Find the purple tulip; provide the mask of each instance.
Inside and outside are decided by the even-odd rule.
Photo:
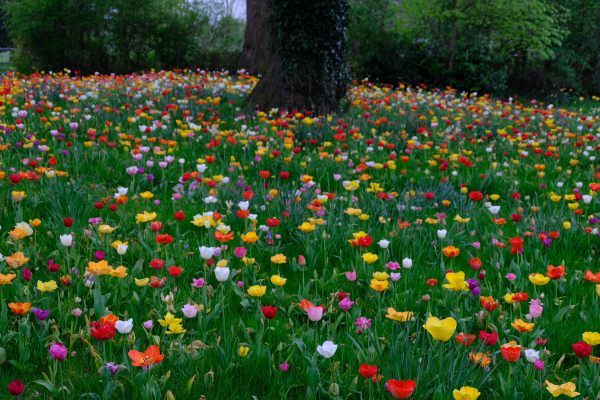
[[[58,360],[61,361],[67,358],[68,351],[65,345],[59,342],[55,342],[50,346],[49,353],[54,360]]]

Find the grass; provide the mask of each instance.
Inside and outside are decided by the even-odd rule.
[[[599,101],[588,99],[557,108],[464,95],[455,92],[364,86],[350,88],[347,111],[335,116],[280,115],[273,113],[243,114],[244,100],[256,79],[224,74],[162,72],[135,76],[96,76],[73,79],[63,75],[21,77],[10,73],[4,83],[0,161],[2,200],[0,252],[6,257],[21,250],[30,261],[15,269],[3,262],[1,274],[15,274],[11,284],[0,285],[0,384],[19,379],[26,385],[22,398],[169,399],[391,398],[385,384],[390,379],[415,380],[414,399],[447,399],[463,386],[477,387],[483,399],[542,399],[551,396],[544,383],[574,382],[581,398],[595,399],[600,391],[600,368],[597,345],[591,357],[578,359],[571,346],[586,332],[599,332],[600,309],[597,285],[583,278],[586,271],[599,272],[598,197],[595,184],[600,183],[597,136],[600,131]],[[476,292],[444,289],[447,271],[460,271],[477,280],[482,296],[491,296],[500,304],[495,311],[485,311]],[[111,314],[134,323],[132,331],[101,342],[91,335],[89,323]],[[500,345],[511,341],[538,351],[546,367],[539,371],[523,355],[513,364],[502,359]],[[429,316],[456,319],[457,327],[449,342],[438,341],[422,327]],[[155,343],[166,359],[148,370],[133,366],[128,351],[145,349]],[[531,298],[543,302],[543,313],[529,332],[520,332],[510,325],[527,317]],[[89,263],[100,259],[128,269],[126,277],[91,276]],[[31,302],[33,307],[50,310],[50,319],[42,323],[30,312],[20,317],[9,309],[8,302]],[[536,287],[528,278],[531,273],[545,274],[549,265],[565,265],[566,276]],[[478,336],[480,330],[499,333],[499,344],[489,347],[476,338],[468,347],[455,340],[460,332]],[[310,321],[298,302],[305,299],[327,310],[319,321]],[[160,322],[170,310],[187,332],[170,335]],[[53,342],[63,342],[70,352],[64,361],[54,361],[47,350]],[[371,287],[374,272],[387,272],[388,289],[379,293]],[[374,240],[365,249],[348,244],[354,233],[363,232]],[[414,313],[406,323],[387,319],[388,307]],[[377,364],[380,381],[362,378],[360,364]],[[334,355],[326,360],[316,348],[328,339],[339,345]],[[173,243],[158,244],[152,222],[160,221]],[[232,273],[224,283],[216,280],[215,265],[226,260]],[[208,261],[200,258],[199,246],[221,247],[221,254]],[[23,221],[32,225],[32,235],[15,239],[14,225]],[[220,242],[215,235],[219,221],[234,233],[232,240]],[[507,304],[504,295],[526,291],[529,301]],[[512,254],[509,241],[516,236],[524,239],[523,254]],[[490,363],[486,368],[471,361],[470,354],[489,353]],[[259,307],[277,305],[277,317],[266,320]],[[185,318],[180,308],[193,303],[199,311],[195,318]],[[204,212],[214,212],[206,228],[192,224]],[[153,276],[166,279],[158,289],[138,281]],[[267,287],[263,297],[252,297],[247,289],[254,284]],[[57,289],[46,292],[37,289],[37,282],[56,281]],[[136,223],[136,216],[145,211],[157,213],[152,221]],[[356,322],[362,316],[371,320],[370,328],[358,333]],[[452,245],[461,250],[457,258],[443,256],[443,248]],[[254,231],[260,236],[256,244],[244,243],[242,235]],[[59,235],[73,234],[74,246],[62,247]],[[368,251],[378,255],[376,263],[366,265],[361,256]],[[341,292],[354,302],[347,312],[340,307]],[[413,268],[392,269],[405,258],[412,258]],[[288,279],[284,286],[275,286],[270,279],[276,274]],[[127,252],[119,255],[113,242],[128,242]],[[275,265],[270,257],[284,253],[288,262]],[[480,258],[483,269],[476,271],[469,266],[472,258]],[[171,276],[167,268],[174,265],[184,269],[178,277]],[[151,259],[163,259],[165,268],[152,269]],[[559,234],[550,244],[541,238],[552,231]],[[237,247],[247,248],[245,260],[234,255]],[[105,366],[108,361],[120,366],[113,376]],[[305,221],[315,226],[311,233],[298,229]],[[104,234],[96,218],[115,230]],[[501,207],[495,218],[485,202]],[[49,259],[60,265],[57,272],[48,270]],[[192,287],[193,278],[206,280],[202,287]],[[345,272],[357,272],[357,281],[347,280]],[[481,202],[470,199],[472,192],[482,192]],[[33,271],[33,278],[27,282],[21,270]],[[241,212],[246,199],[252,219]],[[278,218],[279,226],[269,226],[268,218]],[[391,241],[387,247],[377,245],[382,238]],[[116,196],[119,187],[127,188],[126,195]],[[152,319],[151,330],[141,324]],[[587,204],[581,196],[592,195]]]

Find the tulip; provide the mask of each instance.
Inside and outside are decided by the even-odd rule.
[[[539,358],[539,351],[537,351],[533,349],[526,349],[524,353],[526,360],[531,363],[535,363]]]
[[[220,282],[225,282],[229,277],[230,273],[230,269],[227,267],[217,267],[214,272],[215,274],[216,279]]]
[[[584,332],[582,336],[584,342],[591,346],[595,346],[600,344],[600,333],[598,332]]]
[[[481,393],[476,388],[468,386],[464,386],[459,389],[458,391],[456,388],[453,392],[453,396],[454,400],[475,400],[479,397]]]
[[[565,395],[572,398],[579,396],[580,393],[576,392],[576,387],[575,383],[571,382],[567,382],[560,385],[553,384],[547,380],[545,382],[547,391],[551,393],[553,397],[557,397],[561,395]]]
[[[575,354],[580,358],[585,358],[589,356],[592,352],[593,347],[587,343],[585,342],[577,342],[572,345],[572,348]]]
[[[434,339],[437,340],[446,342],[451,338],[455,331],[457,326],[457,321],[451,317],[441,320],[436,317],[430,316],[423,327],[427,330]]]
[[[331,341],[325,341],[322,345],[317,346],[317,352],[322,356],[326,358],[330,358],[334,355],[337,350],[338,346]]]
[[[201,257],[205,260],[211,259],[213,256],[215,252],[215,248],[211,247],[200,246],[199,249]]]
[[[185,317],[189,319],[194,318],[198,315],[197,314],[198,310],[195,305],[191,304],[186,304],[181,309],[182,312],[184,316]]]
[[[402,267],[407,269],[412,268],[413,264],[413,260],[410,258],[403,258],[402,263]]]
[[[59,236],[62,245],[66,247],[70,247],[73,243],[73,238],[71,234],[64,234]]]
[[[58,360],[61,361],[67,358],[68,351],[65,345],[59,342],[55,342],[50,346],[49,353],[54,360]]]
[[[313,307],[309,307],[306,311],[308,316],[311,321],[319,321],[322,319],[323,313],[323,308],[319,306],[311,306]]]
[[[376,376],[378,372],[378,368],[377,365],[375,365],[361,364],[359,368],[359,372],[365,379],[370,378],[372,378]]]
[[[465,273],[462,271],[456,273],[454,272],[448,272],[445,277],[449,283],[443,285],[443,287],[454,291],[465,291],[469,290],[469,286],[465,281]]]
[[[10,394],[15,397],[19,396],[23,393],[25,388],[23,383],[19,380],[15,379],[16,380],[12,380],[7,386],[7,389]]]
[[[414,391],[416,387],[416,382],[412,380],[402,381],[404,380],[399,380],[389,379],[386,383],[386,388],[395,399],[406,399],[410,397]]]
[[[131,317],[129,320],[123,321],[120,320],[115,322],[115,327],[118,332],[122,334],[127,334],[131,332],[133,327],[133,320]]]
[[[516,362],[520,358],[521,352],[521,347],[514,342],[510,342],[501,346],[501,355],[507,362],[511,363]]]

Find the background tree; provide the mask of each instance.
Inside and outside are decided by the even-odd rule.
[[[291,110],[314,110],[321,113],[333,112],[338,108],[339,102],[345,92],[349,74],[345,58],[345,45],[348,5],[347,0],[315,0],[308,3],[303,0],[248,0],[247,7],[246,43],[244,47],[247,65],[251,71],[262,71],[264,75],[249,97],[249,103],[264,110],[275,108]]]

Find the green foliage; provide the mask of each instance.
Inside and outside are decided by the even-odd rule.
[[[215,67],[214,53],[225,54],[237,54],[241,48],[243,33],[243,23],[230,17],[211,19],[203,2],[196,1],[174,0],[7,0],[3,7],[7,17],[7,23],[13,42],[19,49],[14,63],[18,69],[26,71],[37,70],[58,70],[65,68],[90,73],[97,71],[108,72],[126,72],[154,68],[185,67],[195,65]]]
[[[450,84],[464,89],[503,92],[509,89],[529,89],[555,91],[564,86],[585,89],[584,82],[594,81],[595,85],[587,89],[598,90],[599,41],[600,3],[592,0],[553,1],[545,0],[498,0],[494,1],[476,0],[407,0],[400,2],[389,0],[354,0],[351,4],[351,66],[358,77],[366,76],[389,82],[405,81],[416,83]]]

